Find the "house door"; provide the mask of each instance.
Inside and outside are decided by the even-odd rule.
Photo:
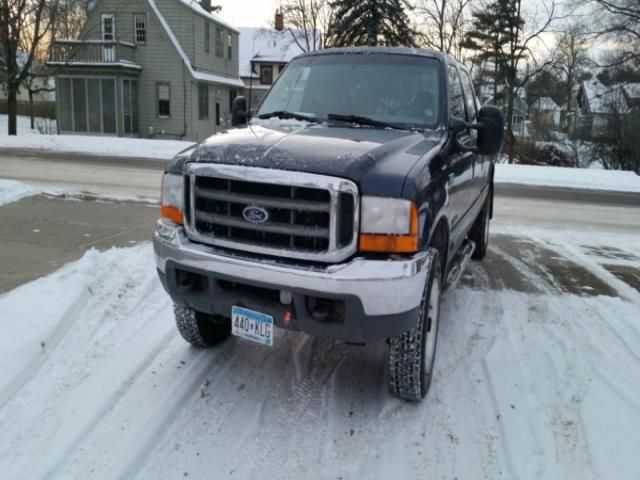
[[[103,42],[115,42],[116,36],[116,29],[115,16],[112,14],[101,14],[101,30]],[[102,62],[115,62],[115,43],[106,43],[102,45]]]
[[[138,115],[137,92],[137,80],[123,79],[123,131],[125,135],[134,135],[138,133]]]

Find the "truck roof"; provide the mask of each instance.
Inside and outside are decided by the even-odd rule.
[[[420,56],[437,59],[449,63],[454,63],[460,65],[464,65],[455,59],[450,55],[442,52],[419,48],[402,47],[370,46],[364,46],[360,47],[351,47],[329,48],[306,52],[296,57],[297,58],[312,56],[334,54],[388,54],[405,55]]]

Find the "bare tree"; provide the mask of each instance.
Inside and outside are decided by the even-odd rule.
[[[473,0],[419,0],[416,7],[416,11],[421,18],[424,31],[420,34],[420,39],[426,47],[455,55],[460,58],[462,48],[461,44],[464,38],[464,27],[468,19],[467,13]]]
[[[332,9],[328,0],[287,0],[283,3],[281,8],[285,23],[288,27],[296,44],[304,51],[312,51],[325,46],[328,38],[328,34],[332,21]],[[297,35],[294,29],[301,33]]]
[[[553,67],[561,75],[565,85],[565,92],[567,104],[566,110],[569,117],[572,113],[572,104],[573,90],[581,71],[591,63],[588,56],[589,42],[584,26],[580,24],[572,24],[567,27],[564,32],[557,35],[557,39],[556,48],[557,52]]]
[[[25,82],[38,53],[41,42],[49,35],[56,15],[57,0],[0,0],[0,66],[6,73],[6,82],[8,102],[8,135],[17,135],[17,97],[20,86]]]
[[[601,18],[599,35],[615,39],[624,50],[623,58],[635,61],[640,63],[640,1],[636,0],[591,0],[591,3],[597,7],[595,13],[597,18]]]
[[[507,148],[510,164],[513,159],[513,147],[515,143],[512,126],[515,97],[516,93],[534,76],[553,62],[553,57],[539,63],[534,53],[533,46],[540,38],[542,34],[550,30],[553,23],[561,18],[558,14],[556,0],[541,0],[537,2],[535,11],[524,14],[522,0],[510,0],[506,2],[509,15],[506,22],[508,32],[506,45],[502,46],[501,60],[506,82],[506,106]],[[519,74],[523,62],[527,62],[527,72],[523,75]]]

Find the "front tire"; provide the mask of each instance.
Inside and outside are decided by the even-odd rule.
[[[437,251],[432,250],[434,255],[426,283],[415,327],[400,336],[390,338],[388,355],[389,367],[389,387],[392,394],[407,401],[418,402],[426,395],[432,380],[437,341],[440,308],[441,274],[440,260]]]
[[[231,320],[225,317],[205,314],[184,305],[174,304],[174,311],[175,321],[179,332],[184,339],[193,346],[200,348],[208,348],[216,345],[228,337],[231,331]]]

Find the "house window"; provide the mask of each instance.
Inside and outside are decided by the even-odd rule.
[[[265,85],[269,85],[272,84],[273,80],[273,70],[271,65],[261,65],[260,68],[260,83]]]
[[[135,14],[134,17],[134,37],[137,44],[146,44],[146,16],[143,14]]]
[[[170,117],[170,84],[167,82],[157,82],[157,113],[159,117]]]
[[[231,34],[228,34],[227,37],[227,45],[228,55],[228,59],[232,59],[233,57],[232,37]]]
[[[210,22],[206,19],[204,19],[205,25],[204,24],[205,30],[204,48],[205,52],[209,52],[210,50]]]
[[[208,84],[200,83],[198,86],[198,116],[200,120],[205,120],[209,118],[209,91]]]
[[[218,102],[216,102],[216,126],[220,126],[221,124],[221,116],[220,103]]]
[[[74,78],[58,78],[59,97],[58,102],[59,110],[60,131],[67,132],[84,132],[112,134],[116,134],[115,81],[111,78],[103,78],[95,77],[87,78],[78,77]]]
[[[223,57],[224,55],[224,37],[225,33],[223,29],[219,27],[217,27],[216,38],[215,48],[215,52],[216,56]]]
[[[124,125],[123,132],[126,134],[134,134],[138,133],[138,111],[137,102],[138,95],[137,80],[127,79],[123,79],[123,91],[122,95],[123,109],[123,115]]]

